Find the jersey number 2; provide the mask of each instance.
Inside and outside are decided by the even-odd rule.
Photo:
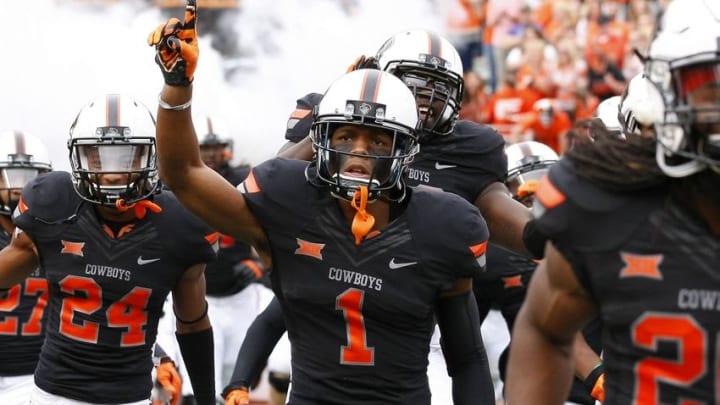
[[[367,340],[365,324],[363,316],[361,312],[364,298],[364,291],[354,288],[349,288],[336,297],[336,310],[342,310],[346,325],[346,329],[348,341],[348,345],[341,347],[340,360],[341,364],[356,365],[374,365],[374,347],[367,347]]]
[[[61,292],[72,296],[63,299],[61,312],[60,333],[75,340],[97,344],[100,326],[97,322],[86,320],[74,322],[75,313],[90,315],[103,308],[102,289],[92,278],[69,276],[59,282]],[[124,328],[120,343],[122,347],[145,345],[145,332],[144,327],[147,323],[148,317],[146,309],[151,293],[150,289],[135,286],[129,293],[110,305],[105,314],[108,326],[112,328]]]
[[[635,345],[654,352],[660,342],[672,342],[676,345],[677,359],[665,359],[653,357],[649,357],[639,361],[635,367],[636,373],[637,398],[634,404],[655,404],[660,403],[660,395],[659,382],[685,387],[689,386],[703,377],[708,370],[705,360],[708,347],[706,333],[702,327],[691,316],[653,313],[644,315],[634,323],[632,334]],[[693,402],[687,400],[681,404],[699,404],[702,402]]]

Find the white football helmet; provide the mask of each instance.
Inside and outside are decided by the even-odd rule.
[[[610,134],[615,136],[622,137],[622,127],[618,117],[621,98],[621,96],[613,96],[602,101],[598,106],[596,110],[595,116],[601,120]]]
[[[388,73],[372,69],[361,69],[346,74],[338,79],[328,88],[316,110],[311,132],[311,138],[315,149],[318,177],[331,186],[333,194],[341,198],[351,200],[359,186],[367,186],[370,200],[376,199],[381,193],[402,188],[402,176],[407,165],[418,150],[417,141],[418,115],[413,94],[399,79]],[[330,139],[337,128],[346,125],[368,126],[381,129],[392,137],[392,145],[390,154],[378,154],[358,155],[348,150],[333,147]],[[357,156],[371,159],[373,168],[369,178],[346,176],[339,172],[343,162],[350,156]]]
[[[644,127],[651,128],[654,124],[662,121],[663,117],[663,102],[661,97],[654,85],[648,79],[642,71],[634,76],[628,83],[621,97],[619,108],[618,119],[622,127],[623,133],[627,136],[643,136],[642,129]]]
[[[720,173],[720,39],[720,2],[713,0],[675,0],[668,5],[661,22],[660,29],[651,44],[647,57],[645,73],[660,92],[663,102],[663,116],[655,129],[658,142],[657,157],[658,164],[665,174],[672,177],[685,177],[701,171],[708,167]]]
[[[233,155],[233,140],[228,137],[229,129],[225,122],[219,118],[211,115],[197,113],[193,113],[193,120],[200,150],[201,158],[206,165],[217,171],[228,165]]]
[[[534,141],[525,141],[509,145],[505,148],[508,164],[505,183],[515,199],[525,203],[530,195],[524,195],[519,191],[523,185],[533,182],[538,182],[547,172],[548,168],[559,160],[557,153],[548,146],[542,143]]]
[[[21,131],[9,131],[0,134],[0,214],[10,215],[16,206],[21,192],[25,185],[31,180],[38,175],[52,170],[48,149],[38,138],[27,132]]]
[[[447,135],[451,133],[457,120],[464,92],[463,67],[461,59],[456,49],[448,40],[434,33],[423,30],[411,30],[401,32],[391,37],[381,46],[376,55],[380,68],[400,78],[415,94],[417,107],[422,121],[421,136],[432,135]]]
[[[130,97],[116,94],[108,94],[92,100],[81,109],[70,128],[70,137],[68,145],[75,188],[80,197],[90,202],[114,207],[119,199],[127,205],[147,198],[160,189],[156,157],[155,120],[148,108]]]

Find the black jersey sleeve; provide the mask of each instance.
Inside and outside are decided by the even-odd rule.
[[[235,166],[229,167],[225,173],[222,173],[224,178],[230,182],[234,186],[236,186],[242,182],[250,173],[251,167],[247,165],[241,166]]]

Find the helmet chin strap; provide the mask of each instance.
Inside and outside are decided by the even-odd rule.
[[[135,215],[137,219],[143,219],[147,213],[147,210],[149,210],[156,214],[161,212],[162,208],[158,205],[148,200],[141,200],[131,204],[125,205],[125,199],[117,199],[115,205],[116,209],[121,212],[125,212],[132,208],[135,210]]]
[[[360,186],[355,192],[351,201],[351,205],[357,211],[353,219],[351,230],[355,237],[355,241],[356,245],[360,245],[365,236],[372,230],[376,219],[370,214],[366,210],[368,202],[368,190],[367,186]]]

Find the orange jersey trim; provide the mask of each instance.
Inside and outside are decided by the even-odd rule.
[[[547,208],[553,208],[558,206],[562,204],[566,201],[566,196],[551,183],[547,175],[542,177],[536,193],[536,198]]]
[[[479,244],[475,245],[469,247],[474,256],[474,257],[478,257],[486,253],[487,247],[487,242],[484,242]]]
[[[311,113],[311,110],[305,109],[296,109],[291,113],[290,118],[299,119],[301,119],[307,116]]]
[[[250,173],[243,183],[244,185],[245,192],[250,193],[256,193],[261,191],[261,190],[254,176],[254,172],[252,170]]]

